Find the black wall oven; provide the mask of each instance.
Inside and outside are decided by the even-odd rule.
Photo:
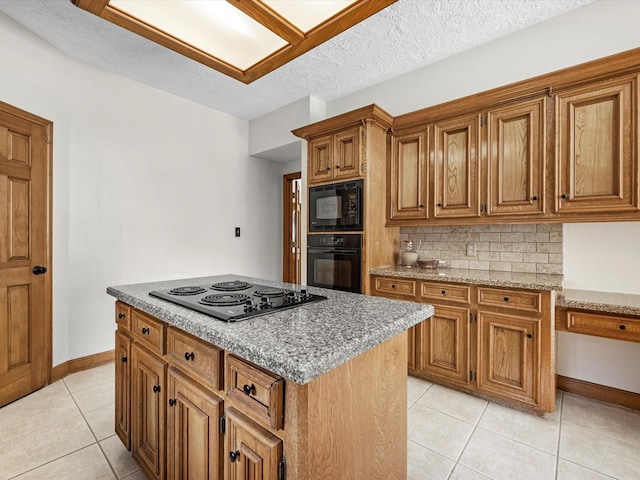
[[[351,292],[361,293],[361,264],[362,234],[344,234],[322,235],[308,235],[307,250],[307,285]]]
[[[337,231],[363,231],[363,180],[353,181],[313,187],[309,187],[309,232]]]

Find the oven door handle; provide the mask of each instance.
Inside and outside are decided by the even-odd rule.
[[[361,253],[357,250],[330,250],[322,249],[308,248],[308,253],[311,254],[326,254],[349,255],[358,255]]]

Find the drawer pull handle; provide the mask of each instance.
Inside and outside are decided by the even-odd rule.
[[[533,201],[537,201],[538,200],[538,196],[533,196],[532,199]]]
[[[162,388],[158,385],[154,385],[156,386],[153,386],[153,392],[155,393],[159,393],[161,389]]]
[[[446,295],[446,290],[442,290],[441,293],[442,295]]]
[[[143,327],[142,330],[141,329],[143,336],[144,334],[149,335],[150,333],[150,328],[146,327]]]
[[[394,285],[393,283],[391,286],[392,289],[395,289],[396,287],[395,283]]]
[[[194,352],[186,352],[184,355],[184,356],[187,361],[191,360],[192,362],[194,359]]]
[[[178,402],[174,399],[169,399],[169,406],[171,407],[176,406],[174,405]]]
[[[118,316],[119,319],[123,319],[126,318],[126,314],[122,313],[119,313]]]
[[[509,297],[505,297],[502,299],[506,302],[508,302],[509,301]]]
[[[525,336],[529,339],[533,338],[533,335],[530,333]]]
[[[230,460],[232,463],[239,459],[240,455],[240,451],[238,450],[234,452],[233,451],[229,453],[229,456]]]
[[[254,384],[253,383],[250,387],[247,383],[243,387],[243,392],[248,396],[252,394],[252,393],[255,394],[256,390],[256,388]]]
[[[122,356],[124,357],[121,357],[121,362],[123,363],[127,363],[128,359],[126,356]]]
[[[624,324],[620,324],[622,325],[619,325],[619,329],[624,331],[625,329],[626,331],[626,326]]]

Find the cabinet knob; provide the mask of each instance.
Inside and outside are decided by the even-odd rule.
[[[146,334],[149,335],[150,333],[150,329],[148,327],[144,327],[141,329],[142,333],[142,334]]]
[[[329,167],[327,167],[326,170],[329,171],[332,169]]]
[[[178,402],[174,399],[169,399],[169,403],[168,401],[170,407],[176,406],[174,405]]]
[[[184,355],[184,356],[187,361],[191,360],[192,362],[194,359],[194,352],[186,352]]]
[[[502,299],[506,302],[510,301],[509,300],[509,297],[506,296]]]
[[[532,199],[533,201],[537,201],[538,200],[538,196],[533,196]]]
[[[153,386],[153,392],[155,393],[159,393],[161,389],[162,388],[158,385],[154,385],[156,386]]]
[[[419,206],[420,210],[422,208],[424,208],[424,206],[425,205],[421,204]]]
[[[441,293],[442,295],[446,295],[446,290],[442,290]]]
[[[442,207],[442,203],[440,202],[438,202],[437,205],[438,207]]]
[[[396,287],[395,283],[394,285],[393,283],[391,286],[392,289],[395,289]]]
[[[253,393],[254,394],[255,394],[256,388],[254,384],[253,383],[250,387],[247,383],[243,387],[243,392],[248,396]]]
[[[626,331],[626,327],[623,323],[622,325],[619,325],[619,329],[624,331],[625,329]]]
[[[568,197],[568,195],[566,193],[562,193],[564,194],[561,194],[561,198],[563,199],[567,199]]]
[[[336,169],[340,169],[340,165],[336,165],[335,169],[336,167]]]
[[[128,359],[126,356],[122,356],[124,357],[121,357],[121,362],[123,363],[127,363]]]
[[[238,450],[234,452],[233,451],[229,453],[229,456],[230,460],[232,463],[239,459],[240,455],[240,451]]]
[[[119,313],[118,316],[119,319],[123,319],[126,318],[126,314],[122,313]]]
[[[530,333],[525,336],[529,339],[533,338],[533,335]]]

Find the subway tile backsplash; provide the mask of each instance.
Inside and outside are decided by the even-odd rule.
[[[418,240],[422,242],[420,249],[420,258],[436,258],[448,261],[448,266],[452,268],[552,274],[562,274],[563,260],[563,224],[526,224],[524,225],[485,225],[463,226],[406,227],[400,228],[400,242],[407,240]],[[475,255],[467,255],[468,246],[475,250]]]

